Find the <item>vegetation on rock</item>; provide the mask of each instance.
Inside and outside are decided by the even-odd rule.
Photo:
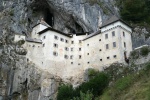
[[[150,24],[150,12],[149,14],[150,10],[150,1],[148,0],[119,0],[118,3],[118,4],[120,7],[120,13],[123,19],[127,21],[131,21],[135,23],[138,23],[145,22],[149,24]]]
[[[102,91],[107,87],[109,82],[109,78],[108,75],[102,72],[99,72],[98,74],[93,77],[87,82],[83,83],[78,87],[76,89],[72,89],[74,88],[70,85],[64,85],[64,84],[59,87],[58,91],[57,100],[72,100],[70,99],[77,100],[81,100],[78,98],[90,98],[88,99],[83,99],[86,100],[92,100],[90,99],[95,98],[104,92]],[[94,72],[95,73],[98,71]]]
[[[100,100],[129,100],[127,99],[134,100],[150,100],[150,95],[149,97],[150,90],[149,85],[150,87],[150,62],[148,63],[143,65],[141,65],[145,68],[137,73],[134,73],[126,76],[117,80],[113,85],[106,90],[100,98]]]

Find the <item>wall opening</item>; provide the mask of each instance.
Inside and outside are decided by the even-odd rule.
[[[75,27],[77,31],[77,33],[84,33],[84,31],[82,27],[76,22],[75,23]]]
[[[48,8],[45,10],[44,20],[45,18],[46,23],[50,25],[52,28],[54,25],[54,16],[50,11]]]

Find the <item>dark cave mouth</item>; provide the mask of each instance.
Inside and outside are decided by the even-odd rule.
[[[48,8],[46,10],[45,8],[44,17],[44,18],[47,24],[49,24],[52,28],[54,25],[54,14],[52,13],[51,12]]]

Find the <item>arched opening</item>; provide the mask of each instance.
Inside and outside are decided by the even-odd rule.
[[[52,28],[54,25],[54,16],[50,11],[48,8],[45,10],[44,20],[45,18],[46,23],[50,25]]]
[[[84,33],[84,31],[82,27],[76,22],[75,23],[75,27],[77,31],[77,33]]]

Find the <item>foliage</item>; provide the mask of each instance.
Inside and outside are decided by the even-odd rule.
[[[116,81],[115,86],[116,90],[120,92],[121,91],[125,89],[130,86],[130,85],[132,82],[132,76],[128,75],[130,76],[127,76]]]
[[[91,92],[87,91],[86,93],[80,92],[80,96],[78,97],[74,97],[73,100],[93,100],[92,97],[93,99],[93,94]]]
[[[106,88],[109,82],[109,78],[106,74],[101,72],[102,73],[100,73],[88,82],[82,84],[77,88],[80,90],[84,93],[88,92],[86,91],[92,91],[90,92],[96,96],[100,95],[98,94],[102,94],[102,93],[105,88],[105,86]]]
[[[91,79],[95,77],[95,76],[100,72],[94,69],[88,69],[88,75],[89,79]]]
[[[147,56],[149,52],[149,48],[147,47],[142,47],[140,52],[142,56]]]
[[[97,72],[96,76],[92,77],[92,79],[91,79],[87,82],[81,84],[78,88],[74,89],[73,88],[71,85],[64,85],[64,84],[59,87],[57,96],[57,100],[71,100],[69,99],[78,100],[88,100],[92,99],[92,97],[94,98],[99,95],[102,94],[103,90],[107,87],[109,82],[109,78],[108,75],[102,72],[97,73],[99,72]],[[92,74],[96,72],[92,70],[91,70]]]
[[[150,63],[149,61],[146,65],[146,70],[149,71],[150,69]]]
[[[150,12],[149,14],[150,10],[150,1],[148,0],[120,0],[120,5],[122,5],[120,11],[121,15],[124,20],[128,21],[139,22],[137,23],[145,21],[149,23],[150,24],[149,22],[150,18]]]
[[[17,45],[21,46],[22,45],[26,42],[23,40],[19,40],[17,43]]]
[[[73,85],[67,85],[63,84],[59,87],[57,97],[57,100],[70,100],[73,96],[74,98],[74,90],[72,86]]]
[[[131,56],[134,60],[135,59],[139,58],[139,52],[136,50],[135,50],[131,52]]]
[[[14,10],[10,10],[9,13],[10,16],[13,16],[14,14]]]
[[[101,94],[100,100],[130,100],[128,99],[133,100],[150,100],[150,76],[149,78],[150,74],[150,62],[148,62],[148,63],[140,65],[141,66],[145,69],[138,71],[140,72],[134,73],[133,73],[117,80],[117,81],[111,84],[111,86],[106,89],[102,95]]]

